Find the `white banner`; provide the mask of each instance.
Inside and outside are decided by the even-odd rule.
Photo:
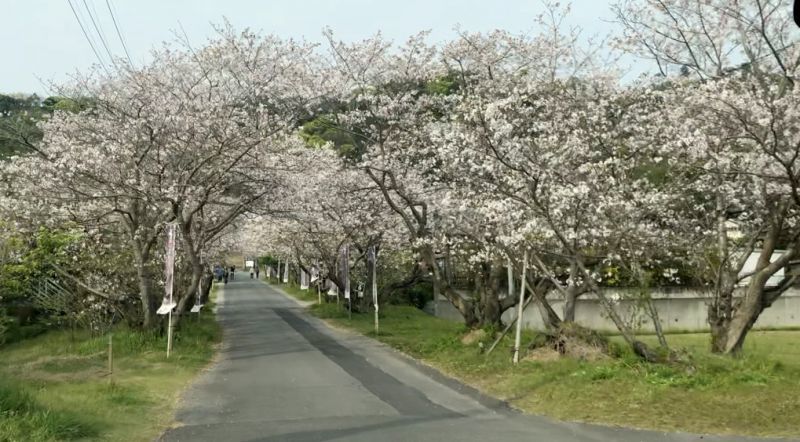
[[[316,282],[319,278],[319,267],[317,263],[316,263],[311,267],[310,272],[310,283],[312,283]]]
[[[371,285],[370,289],[372,293],[373,303],[376,307],[378,305],[377,286],[376,274],[377,260],[377,255],[375,245],[369,247],[367,252],[368,270],[369,268],[371,273],[370,277],[371,281]]]
[[[340,277],[342,282],[344,286],[344,298],[349,300],[350,296],[350,289],[349,266],[349,246],[350,245],[346,244],[341,247],[340,254]]]
[[[283,283],[288,283],[289,281],[289,266],[288,259],[284,264]]]
[[[309,286],[309,284],[308,279],[309,281],[308,273],[304,270],[301,269],[300,278],[300,286],[301,290],[308,290]]]
[[[165,278],[164,280],[165,294],[160,307],[156,313],[162,315],[167,314],[172,311],[176,304],[173,298],[174,274],[175,252],[175,246],[176,224],[169,224],[166,228],[165,255],[165,267],[164,272]]]

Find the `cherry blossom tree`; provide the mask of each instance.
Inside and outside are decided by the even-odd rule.
[[[197,51],[187,44],[154,52],[152,63],[139,69],[124,68],[107,76],[84,77],[73,89],[72,96],[92,96],[95,105],[80,113],[57,112],[43,127],[42,155],[19,157],[7,168],[21,184],[15,199],[25,208],[50,218],[68,219],[84,225],[119,223],[126,227],[128,243],[134,253],[138,272],[144,327],[154,326],[155,300],[150,264],[165,223],[177,222],[194,275],[184,298],[195,291],[202,271],[199,251],[252,203],[263,196],[276,162],[275,156],[286,134],[316,91],[309,86],[312,46],[246,32],[237,34],[229,27],[219,29],[219,36]]]
[[[686,205],[680,215],[694,221],[694,229],[686,232],[695,236],[697,246],[686,251],[689,261],[699,268],[709,268],[703,279],[713,288],[708,317],[712,332],[712,351],[734,353],[740,352],[745,338],[763,310],[771,305],[795,280],[788,276],[777,286],[767,287],[767,281],[796,258],[798,252],[797,209],[797,95],[795,81],[799,61],[796,30],[791,22],[790,2],[775,0],[710,1],[647,0],[622,2],[615,8],[625,31],[618,42],[620,47],[655,61],[661,75],[667,76],[665,109],[660,118],[675,132],[662,155],[668,160],[671,179],[684,184]],[[752,272],[743,273],[745,262],[755,252],[759,260]],[[739,227],[737,237],[728,237],[731,221]],[[737,295],[739,285],[744,285],[741,296]]]

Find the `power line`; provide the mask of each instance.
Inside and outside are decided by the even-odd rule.
[[[101,20],[101,16],[98,12],[94,0],[88,0],[91,7],[92,12],[97,19],[97,25],[99,33],[106,42],[111,41],[107,37],[103,28],[103,20]]]
[[[103,35],[102,31],[95,20],[94,16],[89,8],[86,0],[82,0],[85,9],[87,13],[96,32],[112,63],[114,63],[114,57],[109,48],[107,44]]]
[[[68,3],[83,33],[83,34],[100,64],[107,73],[108,69],[100,56],[95,46],[85,28],[77,13],[77,12],[72,3],[71,0],[67,0],[67,4]]]
[[[123,49],[130,64],[133,68],[133,63],[122,35],[111,7],[109,0],[105,0],[108,9],[110,14],[119,39],[122,45]]]

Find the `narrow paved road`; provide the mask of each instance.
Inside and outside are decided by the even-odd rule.
[[[243,279],[228,283],[218,317],[226,333],[220,360],[197,381],[184,396],[177,418],[179,425],[162,435],[164,441],[465,441],[694,441],[731,441],[748,439],[704,437],[682,434],[666,434],[551,421],[544,418],[521,415],[406,358],[370,339],[331,329],[320,321],[307,315],[295,301],[259,281]]]

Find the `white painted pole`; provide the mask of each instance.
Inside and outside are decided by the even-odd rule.
[[[379,307],[378,303],[377,282],[376,276],[377,260],[377,253],[373,245],[372,251],[373,255],[372,270],[372,289],[374,309],[374,320],[375,330],[376,336],[379,332]]]
[[[168,315],[168,336],[167,355],[167,359],[168,357],[169,359],[172,348],[173,342],[173,333],[172,316],[172,312],[171,309]]]
[[[113,333],[109,333],[108,342],[108,369],[109,375],[110,377],[113,373]]]
[[[176,223],[171,223],[168,227],[168,253],[171,257],[171,261],[168,270],[170,275],[169,282],[169,297],[168,302],[171,307],[168,314],[168,333],[167,354],[167,358],[169,358],[173,344],[173,335],[172,312],[172,305],[174,286],[174,264]]]
[[[516,364],[519,362],[520,345],[523,320],[524,307],[526,283],[526,270],[528,263],[528,252],[524,251],[523,264],[521,275],[521,281],[520,298],[518,302],[518,309],[515,340],[514,348],[513,363]]]

